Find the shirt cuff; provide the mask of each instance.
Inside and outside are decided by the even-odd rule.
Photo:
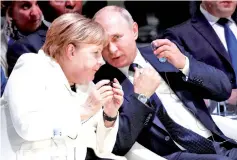
[[[181,72],[186,76],[188,76],[189,72],[189,61],[188,57],[185,57],[185,65],[183,69],[180,69]]]

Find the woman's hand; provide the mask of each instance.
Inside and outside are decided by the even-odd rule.
[[[117,114],[119,109],[120,108],[122,104],[124,99],[123,97],[124,93],[122,89],[122,87],[116,78],[115,78],[112,84],[112,90],[113,94],[106,97],[108,98],[104,99],[104,111],[107,116],[112,117],[116,117]]]
[[[107,84],[111,81],[107,80],[101,80],[96,84],[94,88],[92,88],[90,93],[89,94],[84,107],[86,113],[82,113],[81,118],[83,120],[85,120],[94,115],[101,109],[105,101],[110,98],[113,94],[112,87],[108,85]]]

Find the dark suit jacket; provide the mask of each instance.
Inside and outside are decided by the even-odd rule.
[[[229,55],[225,49],[219,38],[212,27],[201,12],[200,11],[200,10],[196,12],[196,13],[192,18],[184,23],[181,24],[171,28],[167,30],[164,34],[164,38],[165,38],[176,41],[179,45],[183,46],[186,51],[187,51],[194,56],[193,57],[199,60],[217,68],[225,72],[227,75],[232,85],[232,89],[237,87],[235,82],[236,80],[234,71],[232,67],[231,62]],[[232,17],[237,23],[237,18],[235,13]]]
[[[49,28],[44,25],[43,23],[42,26],[35,32],[31,34],[26,37],[14,42],[11,46],[8,46],[7,56],[8,70],[8,74],[10,75],[18,59],[22,54],[29,53],[38,53],[38,52],[43,45],[45,41],[47,29]]]
[[[122,155],[126,154],[135,142],[136,141],[156,153],[162,156],[168,155],[174,153],[171,159],[176,159],[182,152],[174,143],[169,136],[165,128],[156,115],[156,109],[162,105],[161,102],[152,102],[150,107],[145,105],[135,98],[133,86],[123,73],[116,68],[113,67],[108,64],[106,64],[100,68],[95,77],[95,83],[102,79],[108,79],[113,80],[113,78],[117,78],[123,87],[124,93],[124,102],[120,110],[120,121],[118,134],[116,143],[113,151],[115,154]],[[231,85],[227,77],[223,72],[201,62],[195,60],[192,56],[188,55],[190,63],[190,70],[187,78],[183,73],[167,62],[165,63],[160,63],[153,53],[150,47],[139,48],[142,55],[157,71],[170,86],[175,93],[188,109],[194,113],[197,119],[201,121],[204,125],[204,126],[215,134],[220,136],[226,139],[226,138],[215,124],[212,119],[202,98],[206,98],[218,100],[225,100],[230,96],[231,90]],[[228,147],[232,146],[232,143],[228,142],[224,144]]]

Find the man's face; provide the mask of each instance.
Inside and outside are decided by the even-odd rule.
[[[137,25],[134,23],[133,25],[128,23],[122,16],[117,13],[111,13],[107,14],[103,14],[96,18],[96,21],[101,24],[108,34],[109,36],[109,43],[104,49],[102,53],[104,59],[111,65],[117,68],[119,68],[124,67],[129,65],[134,61],[136,54],[136,50],[137,50],[135,41],[137,38]]]
[[[230,17],[234,12],[236,8],[237,2],[236,0],[232,1],[231,0],[229,1],[223,1],[219,0],[217,1],[213,1],[207,0],[202,2],[207,10],[209,12],[213,15],[217,17],[222,18]]]
[[[58,16],[59,16],[66,13],[80,13],[81,15],[82,9],[82,1],[68,0],[50,0],[49,3],[49,5],[53,8],[57,15]]]

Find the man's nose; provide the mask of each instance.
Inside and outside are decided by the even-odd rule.
[[[75,0],[66,0],[65,7],[68,9],[73,9],[75,6]]]
[[[118,49],[117,50],[117,46],[113,43],[110,42],[109,45],[109,51],[112,53],[116,53]]]

